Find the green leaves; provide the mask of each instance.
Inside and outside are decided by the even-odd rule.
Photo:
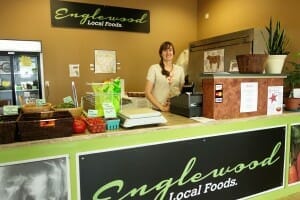
[[[265,39],[264,35],[263,35],[266,45],[267,50],[269,55],[278,55],[289,54],[289,51],[286,50],[289,42],[286,35],[285,31],[281,26],[280,20],[275,23],[275,26],[273,26],[273,21],[271,17],[270,19],[269,26],[266,26],[265,28],[268,34],[268,40]]]
[[[286,75],[287,75],[287,78],[285,79],[285,83],[290,89],[290,96],[293,97],[293,89],[300,86],[300,63],[295,62],[300,59],[300,52],[298,52],[292,55],[295,60],[296,61],[288,61],[287,63],[293,66],[290,68]]]

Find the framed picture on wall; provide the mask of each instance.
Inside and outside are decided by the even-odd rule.
[[[95,73],[116,73],[116,51],[110,50],[95,50]]]
[[[204,73],[225,72],[224,71],[224,49],[218,49],[214,50],[204,51]]]

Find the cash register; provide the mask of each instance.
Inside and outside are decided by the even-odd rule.
[[[193,91],[194,87],[194,83],[190,85],[185,85],[182,90],[180,95],[172,97],[170,100],[170,112],[176,114],[185,116],[190,118],[191,117],[198,117],[202,115],[202,94],[200,93],[196,93]]]

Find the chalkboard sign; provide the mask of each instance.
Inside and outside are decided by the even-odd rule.
[[[286,136],[286,126],[281,126],[255,130],[250,130],[246,132],[229,133],[222,135],[200,138],[191,138],[186,140],[120,149],[101,152],[80,153],[77,157],[79,165],[78,167],[79,179],[78,189],[82,200],[89,199],[132,199],[147,200],[151,199],[162,200],[195,199],[193,200],[206,199],[235,199],[242,198],[275,189],[283,187],[284,179],[285,144]]]
[[[70,2],[57,0],[50,0],[51,10],[51,20],[52,26],[57,27],[71,27],[75,28],[96,29],[108,30],[125,31],[137,32],[150,33],[150,12],[146,10],[127,8],[117,7],[102,5],[97,5],[91,4]]]

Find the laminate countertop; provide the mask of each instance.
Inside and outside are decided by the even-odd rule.
[[[162,112],[162,115],[166,118],[167,122],[162,124],[155,125],[141,126],[130,128],[124,128],[120,127],[119,129],[115,130],[111,130],[101,133],[89,133],[87,129],[85,133],[79,134],[73,134],[72,136],[68,137],[53,138],[51,139],[37,140],[20,142],[16,142],[8,144],[0,144],[0,149],[5,148],[10,148],[16,146],[23,146],[37,144],[53,143],[58,142],[83,140],[88,139],[99,137],[112,137],[120,135],[129,134],[141,134],[157,130],[163,130],[180,129],[190,127],[211,125],[215,125],[233,122],[247,122],[248,120],[263,119],[268,118],[271,116],[264,115],[249,117],[233,119],[217,120],[205,118],[204,117],[190,118],[168,112]],[[299,115],[299,112],[288,112],[280,115],[272,116],[270,117],[279,117],[287,115]]]

